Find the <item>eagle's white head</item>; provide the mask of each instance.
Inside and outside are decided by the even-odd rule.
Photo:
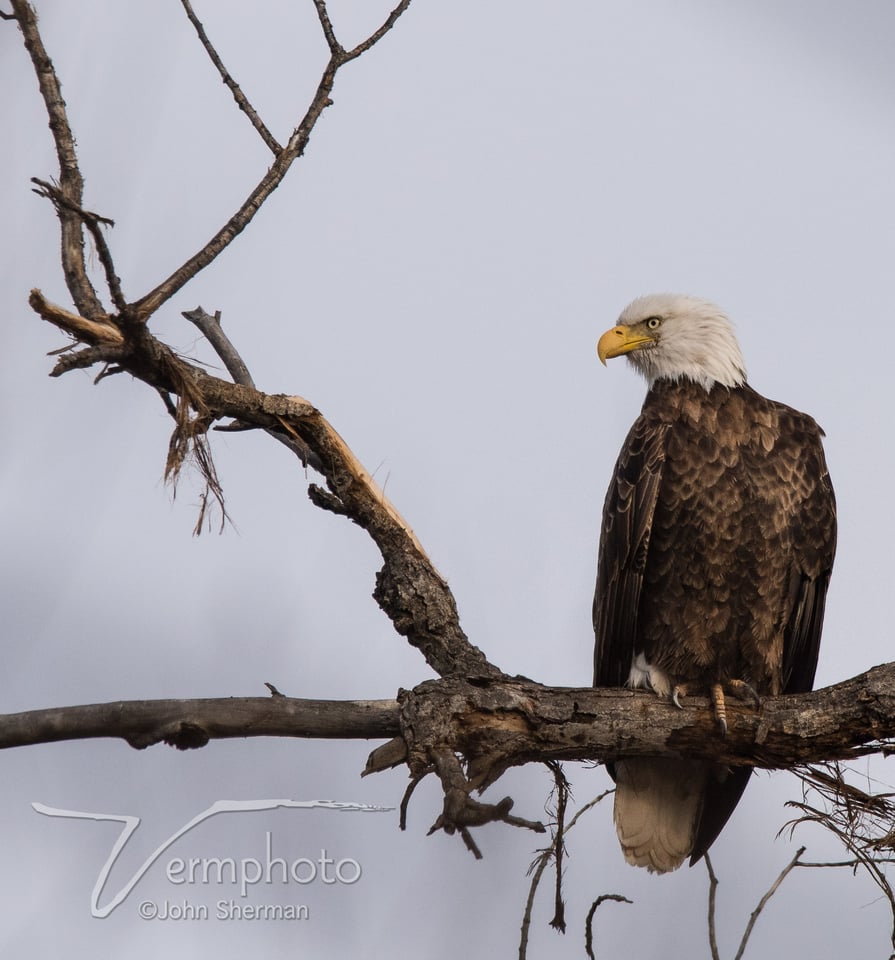
[[[732,323],[718,307],[703,299],[677,294],[655,294],[637,298],[621,313],[617,326],[602,335],[597,346],[598,357],[605,365],[606,359],[626,354],[632,365],[646,378],[650,385],[658,379],[689,379],[709,390],[716,383],[729,388],[744,384],[746,377],[745,366]]]

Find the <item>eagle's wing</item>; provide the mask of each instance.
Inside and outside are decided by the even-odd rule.
[[[665,443],[670,424],[658,422],[641,415],[632,427],[620,453],[604,505],[593,613],[595,636],[594,669],[594,686],[621,687],[627,682],[633,660],[641,591],[654,514],[665,461]]]
[[[809,489],[801,505],[794,538],[797,553],[790,578],[790,593],[791,613],[785,626],[782,665],[782,691],[790,694],[812,690],[817,662],[827,589],[834,559],[836,540],[836,510],[835,499],[821,444],[822,431],[811,421],[816,433],[816,441],[808,456],[802,455],[794,465],[794,483]]]
[[[787,464],[790,471],[785,483],[789,490],[806,490],[805,495],[793,502],[793,549],[789,573],[788,617],[785,623],[781,670],[782,692],[804,692],[812,689],[817,662],[827,588],[834,558],[836,537],[836,514],[835,499],[821,444],[822,433],[811,418],[797,413],[797,422],[787,432],[794,444],[776,461],[775,470]],[[750,767],[738,767],[719,771],[709,779],[690,864],[697,862],[711,846],[739,801],[752,772]]]

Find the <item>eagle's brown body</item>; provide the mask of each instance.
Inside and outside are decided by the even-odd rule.
[[[814,680],[826,591],[835,551],[835,504],[821,442],[822,432],[811,417],[759,395],[746,384],[704,386],[691,379],[654,379],[642,410],[621,451],[605,502],[594,608],[596,686],[643,685],[666,695],[677,689],[704,697],[714,685],[743,681],[761,696],[810,690]],[[697,761],[634,759],[616,763],[616,823],[627,860],[661,873],[677,867],[686,856],[697,861],[714,841],[739,799],[749,777],[749,767],[728,770]]]

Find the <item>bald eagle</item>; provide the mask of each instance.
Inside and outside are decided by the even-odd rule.
[[[760,395],[748,385],[742,355],[729,319],[714,305],[695,297],[664,294],[638,298],[623,311],[616,326],[601,336],[597,347],[600,361],[624,355],[649,384],[645,403],[623,446],[605,499],[593,613],[595,636],[595,686],[647,688],[678,703],[683,695],[710,696],[722,735],[726,730],[725,694],[758,701],[760,696],[811,690],[814,680],[827,588],[834,557],[836,534],[835,501],[821,442],[823,432],[811,417]],[[630,758],[609,765],[616,784],[614,819],[626,861],[660,874],[677,868],[688,856],[693,866],[714,842],[741,797],[751,773],[751,767],[728,768],[693,758]]]

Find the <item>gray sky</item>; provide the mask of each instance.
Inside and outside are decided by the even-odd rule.
[[[547,683],[587,684],[591,669],[590,607],[601,502],[619,446],[642,401],[643,385],[621,362],[600,368],[593,344],[631,298],[673,289],[715,299],[736,321],[754,388],[813,414],[823,426],[840,509],[841,537],[817,679],[825,685],[890,659],[887,481],[895,472],[890,412],[889,279],[895,246],[894,6],[821,2],[415,3],[382,45],[344,71],[305,158],[232,248],[153,319],[154,332],[185,354],[214,359],[178,311],[216,308],[262,390],[302,394],[322,409],[403,512],[455,592],[466,632],[500,667]],[[47,379],[61,336],[27,309],[30,287],[67,306],[52,209],[29,192],[28,177],[57,173],[45,116],[15,24],[0,24],[0,82],[6,149],[0,152],[3,220],[0,285],[6,340],[0,355],[0,534],[5,560],[0,592],[6,635],[2,711],[122,699],[265,694],[264,680],[295,696],[379,699],[432,675],[369,598],[379,557],[361,530],[308,504],[304,474],[284,450],[261,435],[218,437],[214,450],[236,529],[192,539],[199,485],[186,476],[174,501],[161,479],[170,423],[155,394],[120,376],[93,387],[91,371]],[[5,955],[193,956],[202,951],[237,958],[258,947],[273,956],[429,955],[514,956],[536,836],[493,824],[477,834],[485,859],[477,864],[456,838],[425,835],[441,804],[434,783],[417,789],[403,835],[393,814],[289,810],[216,816],[176,842],[105,921],[90,917],[90,892],[120,828],[115,824],[41,817],[30,804],[143,818],[99,898],[105,904],[162,842],[217,799],[325,799],[397,806],[407,779],[402,771],[358,779],[371,743],[219,742],[187,755],[96,740],[9,751],[0,756],[3,869],[0,873],[0,945]],[[44,38],[62,80],[86,180],[85,205],[117,221],[110,239],[126,295],[136,300],[206,241],[267,169],[269,155],[208,64],[177,4],[40,3]],[[569,836],[567,937],[547,929],[552,897],[545,885],[535,912],[530,957],[581,957],[583,919],[594,896],[618,891],[636,902],[602,906],[596,929],[602,956],[707,956],[703,867],[656,879],[623,865],[606,802]],[[303,114],[326,54],[310,3],[196,6],[224,60],[281,140]],[[870,881],[825,870],[793,874],[760,919],[747,957],[886,955],[890,919]],[[820,860],[840,851],[817,832],[774,839],[799,788],[790,776],[760,774],[716,846],[721,954],[732,957],[751,909],[801,842]],[[357,883],[256,886],[244,900],[230,885],[172,886],[163,867],[173,857],[263,858],[269,832],[275,857],[355,859],[364,871]],[[142,921],[140,902],[211,904],[220,900],[308,905],[308,921]],[[488,796],[513,795],[520,816],[541,817],[549,780],[536,769],[511,772]],[[331,11],[347,46],[386,15],[344,2]],[[569,765],[578,803],[606,788],[605,773]],[[860,768],[885,783],[894,777],[885,762]]]

